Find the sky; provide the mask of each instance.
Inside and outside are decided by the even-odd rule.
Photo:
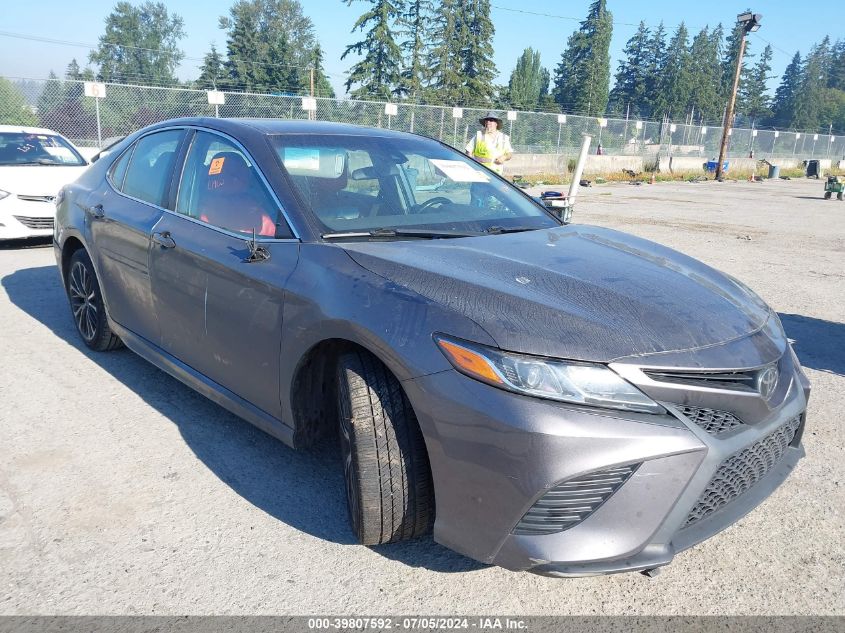
[[[36,2],[6,2],[0,27],[0,75],[11,78],[44,79],[52,70],[61,75],[73,57],[83,66],[91,46],[95,46],[104,29],[104,21],[118,0],[91,0],[76,3],[54,0],[40,0]],[[565,48],[566,40],[586,15],[590,0],[491,0],[491,16],[495,27],[494,58],[498,71],[497,84],[506,84],[520,54],[528,46],[540,51],[542,64],[553,72]],[[615,74],[624,47],[641,20],[651,27],[663,21],[670,35],[681,21],[685,22],[692,36],[706,25],[714,26],[721,21],[727,28],[748,5],[742,0],[738,3],[716,0],[688,4],[670,0],[633,1],[629,0],[607,0],[608,9],[613,13],[614,28],[611,46],[611,73]],[[759,53],[769,41],[774,47],[770,88],[773,93],[784,70],[797,50],[804,54],[827,34],[834,40],[840,37],[842,23],[823,19],[818,11],[808,11],[803,3],[792,0],[776,0],[750,7],[764,16],[761,31],[749,36],[749,53]],[[362,0],[353,0],[351,7],[343,0],[301,0],[304,12],[314,23],[316,34],[325,52],[325,69],[338,95],[344,96],[345,74],[357,58],[353,55],[340,59],[347,45],[359,40],[359,33],[350,33],[355,21],[367,8]],[[182,80],[195,79],[202,59],[213,41],[219,50],[225,51],[226,35],[218,26],[218,16],[227,15],[233,0],[169,0],[166,4],[169,11],[183,16],[187,36],[180,44],[186,56],[177,74]],[[23,40],[20,35],[77,44]]]

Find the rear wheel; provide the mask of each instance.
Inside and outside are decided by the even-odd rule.
[[[827,191],[824,194],[824,199],[828,200],[831,199],[832,193],[833,192]]]
[[[837,199],[841,201],[842,199],[843,201],[843,192],[839,192],[837,195]]]
[[[96,351],[107,351],[121,346],[120,338],[112,332],[108,324],[99,284],[89,254],[83,249],[79,249],[72,255],[67,278],[67,292],[75,324],[78,332],[87,346]]]
[[[340,440],[350,521],[355,535],[362,544],[372,545],[405,540],[427,533],[432,525],[434,510],[433,490],[428,459],[423,438],[413,411],[399,382],[383,364],[367,352],[357,351],[340,356],[338,368],[338,392],[340,419]]]

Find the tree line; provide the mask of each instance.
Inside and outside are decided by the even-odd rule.
[[[366,9],[350,28],[355,41],[347,46],[341,57],[358,56],[347,72],[345,86],[348,96],[359,99],[388,100],[450,105],[549,111],[658,120],[662,118],[720,125],[731,86],[743,28],[705,27],[693,36],[682,21],[670,35],[662,23],[652,28],[642,22],[627,43],[613,78],[609,53],[614,21],[605,0],[594,0],[578,28],[568,38],[558,64],[551,71],[542,65],[539,52],[527,47],[518,59],[506,85],[496,85],[490,0],[340,0]],[[267,93],[336,96],[323,67],[323,53],[312,22],[298,0],[237,0],[218,24],[227,39],[223,51],[213,45],[203,58],[197,79],[180,83],[175,72],[185,57],[178,44],[185,36],[183,19],[160,2],[149,0],[136,6],[124,0],[105,19],[105,31],[87,61],[95,67],[82,68],[73,59],[64,78]],[[748,41],[743,62],[734,126],[845,130],[845,41],[825,38],[803,56],[796,51],[773,96],[768,90],[773,52],[771,44],[756,53],[756,40]],[[51,72],[55,84],[44,91],[37,111],[63,117],[72,114],[78,90],[59,86],[59,78]]]

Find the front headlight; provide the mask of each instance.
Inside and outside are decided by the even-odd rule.
[[[456,369],[468,376],[499,388],[531,396],[578,404],[646,413],[659,414],[666,412],[662,407],[604,365],[548,359],[506,352],[464,341],[435,335],[435,340],[442,352]]]
[[[11,193],[7,191],[0,189],[0,200],[1,200],[11,195]]]

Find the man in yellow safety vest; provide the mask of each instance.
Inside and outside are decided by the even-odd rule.
[[[501,131],[503,121],[492,111],[478,121],[483,129],[478,131],[475,135],[467,144],[465,149],[467,154],[490,169],[501,175],[503,174],[503,164],[512,157],[513,151],[509,137]]]

